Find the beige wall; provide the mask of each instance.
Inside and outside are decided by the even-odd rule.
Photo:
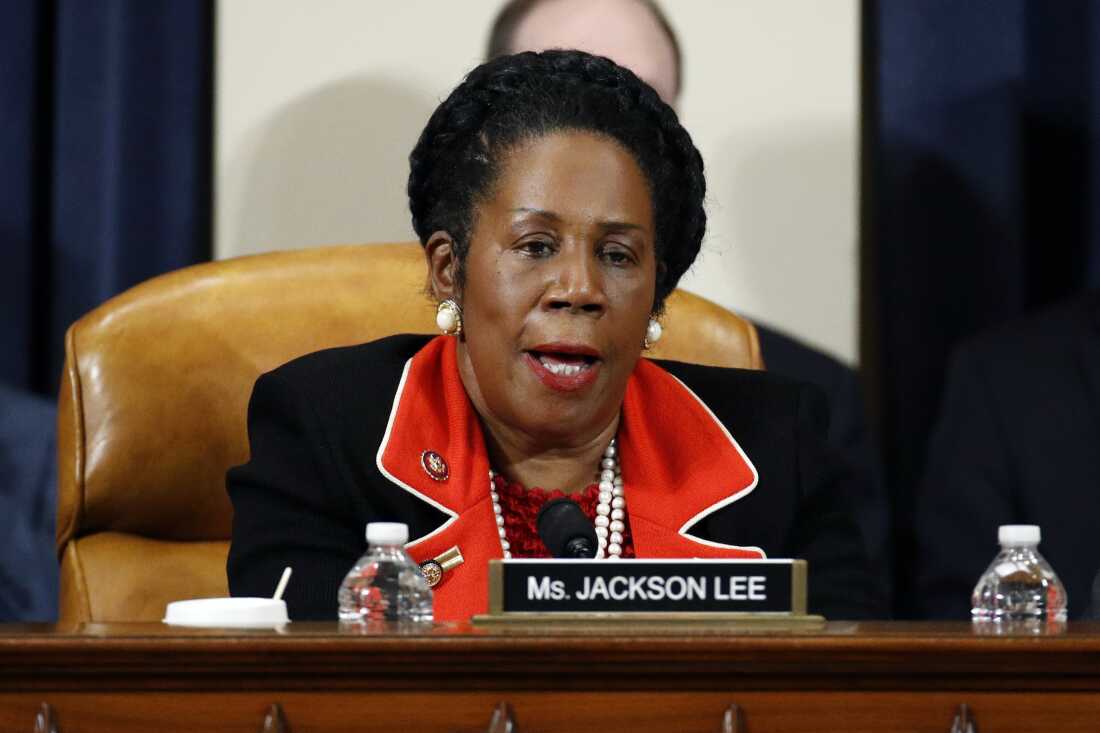
[[[404,193],[408,153],[433,107],[481,57],[487,27],[499,0],[317,0],[222,0],[218,7],[216,147],[216,252],[219,257],[330,243],[413,239]],[[710,225],[703,254],[681,285],[732,308],[772,323],[851,362],[857,354],[856,202],[858,71],[858,14],[856,0],[664,0],[663,6],[680,35],[686,61],[681,116],[703,154],[708,170]]]

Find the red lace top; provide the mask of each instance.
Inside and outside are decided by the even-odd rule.
[[[566,496],[562,491],[537,488],[528,489],[518,483],[509,483],[505,477],[496,474],[493,479],[505,521],[505,529],[513,558],[547,558],[551,555],[538,535],[536,521],[538,512],[547,501]],[[579,493],[570,496],[590,519],[594,521],[598,502],[599,488],[597,483],[593,483]],[[635,557],[629,520],[629,513],[625,516],[621,557],[626,559]]]

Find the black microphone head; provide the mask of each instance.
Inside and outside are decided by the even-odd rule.
[[[594,527],[581,508],[573,500],[563,497],[547,502],[541,509],[537,517],[537,532],[552,556],[558,558],[595,558],[598,544]]]

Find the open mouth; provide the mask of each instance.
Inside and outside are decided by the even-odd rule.
[[[596,379],[601,361],[598,352],[588,347],[569,344],[546,344],[526,351],[526,361],[536,375],[546,386],[559,391],[574,391],[589,385]]]
[[[584,355],[549,352],[532,351],[531,353],[542,365],[546,369],[555,375],[564,376],[575,376],[592,367],[597,361],[596,357]]]

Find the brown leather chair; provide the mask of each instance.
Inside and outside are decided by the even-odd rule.
[[[267,254],[196,265],[142,283],[85,315],[68,329],[59,406],[59,493],[56,544],[61,564],[60,613],[62,622],[160,620],[167,601],[228,594],[225,567],[233,513],[223,484],[226,469],[247,460],[246,406],[254,381],[261,374],[299,355],[328,347],[358,343],[401,332],[434,333],[434,307],[425,290],[426,270],[420,246],[408,243],[333,247]],[[651,355],[713,365],[761,368],[756,332],[749,322],[700,297],[679,290],[668,300],[664,337]]]

